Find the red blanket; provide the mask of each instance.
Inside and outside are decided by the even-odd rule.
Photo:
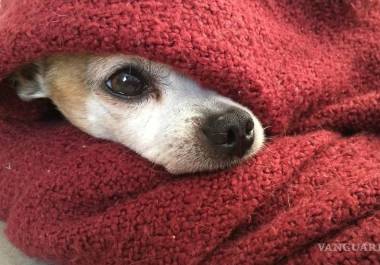
[[[2,0],[0,10],[0,80],[24,62],[58,52],[119,52],[135,54],[171,65],[205,85],[249,107],[264,123],[271,138],[265,149],[257,156],[236,168],[216,173],[174,177],[119,145],[91,138],[65,122],[51,120],[49,103],[44,102],[21,103],[4,82],[0,87],[0,217],[8,223],[7,234],[12,243],[29,255],[62,265],[196,264],[379,264],[380,254],[380,127],[380,8],[377,0],[333,0],[319,1],[297,0],[212,0],[129,1],[113,0]]]

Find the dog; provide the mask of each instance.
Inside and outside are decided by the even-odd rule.
[[[154,163],[163,166],[171,174],[180,174],[223,169],[242,162],[256,153],[263,147],[265,139],[264,130],[258,118],[247,108],[210,90],[203,88],[197,83],[167,65],[150,61],[140,57],[116,54],[103,56],[95,55],[57,55],[42,59],[24,66],[11,75],[11,80],[20,98],[27,101],[39,98],[49,98],[66,118],[74,125],[92,136],[120,143]],[[45,263],[27,257],[11,244],[3,233],[5,223],[0,222],[0,260],[10,265],[24,264],[35,265],[44,265]]]
[[[71,123],[92,136],[120,143],[152,162],[162,166],[171,174],[180,174],[223,169],[238,164],[258,152],[262,147],[265,140],[264,129],[257,117],[247,108],[210,90],[203,88],[197,83],[167,65],[150,61],[140,57],[118,54],[105,56],[93,55],[58,55],[45,58],[24,66],[11,76],[20,98],[27,101],[39,98],[50,98],[60,111]]]

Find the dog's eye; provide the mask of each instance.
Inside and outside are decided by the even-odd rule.
[[[148,83],[145,78],[143,73],[138,69],[132,66],[126,68],[118,71],[111,76],[106,82],[106,86],[111,93],[117,96],[126,97],[126,98],[131,97],[135,97],[144,94],[148,89]]]

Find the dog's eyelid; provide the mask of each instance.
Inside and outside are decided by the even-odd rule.
[[[163,64],[153,62],[137,56],[136,57],[128,56],[112,56],[110,57],[102,58],[102,57],[93,59],[89,64],[87,71],[88,75],[87,77],[88,83],[95,84],[99,85],[112,76],[114,73],[123,68],[127,68],[131,66],[135,68],[140,70],[146,76],[158,87],[163,84],[167,83],[170,75],[171,70]]]

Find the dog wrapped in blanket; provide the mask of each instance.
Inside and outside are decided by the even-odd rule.
[[[0,11],[0,79],[5,81],[0,84],[0,218],[4,221],[1,245],[5,259],[24,264],[35,262],[70,265],[111,264],[298,264],[378,263],[380,182],[380,71],[380,13],[377,1],[365,0],[321,1],[224,0],[206,1],[130,1],[108,0],[88,1],[2,0]],[[5,79],[29,63],[66,54],[103,56],[108,53],[135,56],[170,67],[178,73],[247,109],[267,130],[269,140],[262,151],[233,167],[219,171],[191,174],[175,177],[159,165],[154,164],[122,145],[90,136],[65,121],[51,118],[54,107],[46,100],[22,102]]]

